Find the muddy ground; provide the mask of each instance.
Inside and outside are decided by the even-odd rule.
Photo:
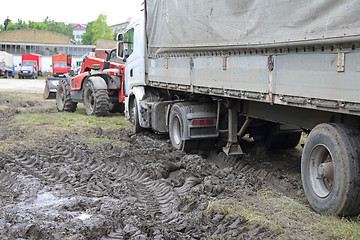
[[[254,198],[254,203],[258,192],[266,190],[302,202],[306,205],[300,179],[300,162],[301,146],[287,151],[268,152],[260,146],[250,142],[243,143],[246,154],[240,157],[226,157],[218,147],[210,151],[187,154],[173,149],[167,137],[148,132],[136,135],[124,128],[105,130],[100,126],[82,132],[68,132],[32,140],[36,143],[18,146],[0,153],[0,239],[243,239],[271,239],[284,238],[295,239],[310,238],[298,230],[291,234],[280,232],[249,220],[242,212],[234,213],[225,209],[215,211],[211,206],[220,200],[240,202]],[[26,138],[26,133],[19,131],[9,130],[15,116],[24,112],[30,112],[46,114],[59,114],[53,106],[54,101],[28,101],[8,99],[0,93],[0,103],[7,106],[0,109],[0,142],[15,136]],[[86,137],[92,135],[118,140],[124,142],[123,147],[108,143],[88,144],[78,140],[80,136]]]

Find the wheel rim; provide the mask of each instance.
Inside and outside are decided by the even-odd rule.
[[[179,145],[181,142],[182,136],[180,120],[178,116],[174,116],[172,123],[172,136],[174,141],[176,145]]]
[[[309,170],[308,172],[312,189],[317,196],[321,198],[326,198],[331,192],[333,188],[334,182],[335,168],[334,164],[333,159],[329,150],[325,145],[319,144],[314,147],[311,152],[309,164]]]

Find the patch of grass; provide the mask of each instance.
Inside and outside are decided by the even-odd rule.
[[[278,235],[278,239],[360,239],[360,224],[354,221],[346,218],[341,218],[334,216],[321,215],[311,210],[307,203],[291,198],[269,189],[265,191],[259,192],[257,196],[246,197],[240,201],[235,199],[227,199],[209,203],[209,207],[205,212],[206,214],[219,213],[225,213],[228,217],[244,216],[251,223],[258,224],[272,231]]]
[[[5,104],[1,105],[0,106],[0,110],[9,109],[11,108],[7,105],[3,105]]]
[[[80,141],[86,142],[94,144],[110,143],[117,146],[125,146],[125,143],[118,140],[112,140],[105,137],[96,139],[92,134],[81,134],[88,130],[101,127],[101,129],[109,131],[121,128],[130,129],[132,124],[125,120],[123,115],[117,114],[110,114],[104,117],[87,116],[85,110],[82,104],[79,104],[79,108],[75,113],[63,112],[56,112],[52,111],[43,113],[36,111],[38,113],[32,113],[35,107],[22,110],[20,114],[16,114],[9,124],[6,127],[3,131],[8,133],[7,138],[0,142],[0,151],[11,151],[20,145],[29,146],[35,146],[37,141],[47,139],[53,138],[60,134],[68,134],[68,137],[75,138]],[[50,105],[52,109],[54,107]]]
[[[103,117],[88,116],[80,110],[73,113],[66,112],[48,113],[44,114],[40,113],[33,114],[29,113],[20,114],[15,116],[15,127],[25,130],[36,131],[45,131],[50,133],[73,132],[82,132],[92,128],[99,127],[105,130],[108,130],[122,128],[130,128],[130,123],[124,119],[123,115],[115,114]]]
[[[84,142],[90,144],[104,144],[109,143],[115,146],[124,147],[128,144],[127,143],[119,140],[111,139],[104,137],[105,138],[101,137],[99,138],[97,137],[90,137],[92,138],[88,138],[81,140]]]
[[[38,94],[26,93],[15,93],[5,92],[7,93],[2,93],[3,96],[8,99],[16,101],[21,101],[36,100],[37,97],[38,99]]]

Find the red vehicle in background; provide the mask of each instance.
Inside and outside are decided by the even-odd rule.
[[[123,88],[124,86],[124,78],[125,68],[124,64],[117,63],[110,60],[116,54],[116,49],[109,51],[105,51],[107,57],[104,59],[88,56],[83,59],[81,70],[79,75],[61,80],[57,88],[56,97],[57,107],[58,111],[63,111],[74,112],[76,109],[79,102],[84,103],[87,115],[103,116],[110,112],[124,112],[124,103],[125,97]]]
[[[37,75],[42,76],[42,55],[36,54],[24,54],[23,53],[22,58],[21,66],[33,66],[37,73]]]
[[[72,57],[63,53],[59,53],[59,54],[52,56],[52,65],[53,77],[65,77],[65,76],[70,74],[71,69]]]

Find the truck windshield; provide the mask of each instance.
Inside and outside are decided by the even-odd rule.
[[[67,67],[67,63],[63,62],[55,62],[53,65],[54,68],[66,68]]]
[[[24,66],[35,66],[38,64],[36,62],[32,61],[23,61],[22,64]]]

